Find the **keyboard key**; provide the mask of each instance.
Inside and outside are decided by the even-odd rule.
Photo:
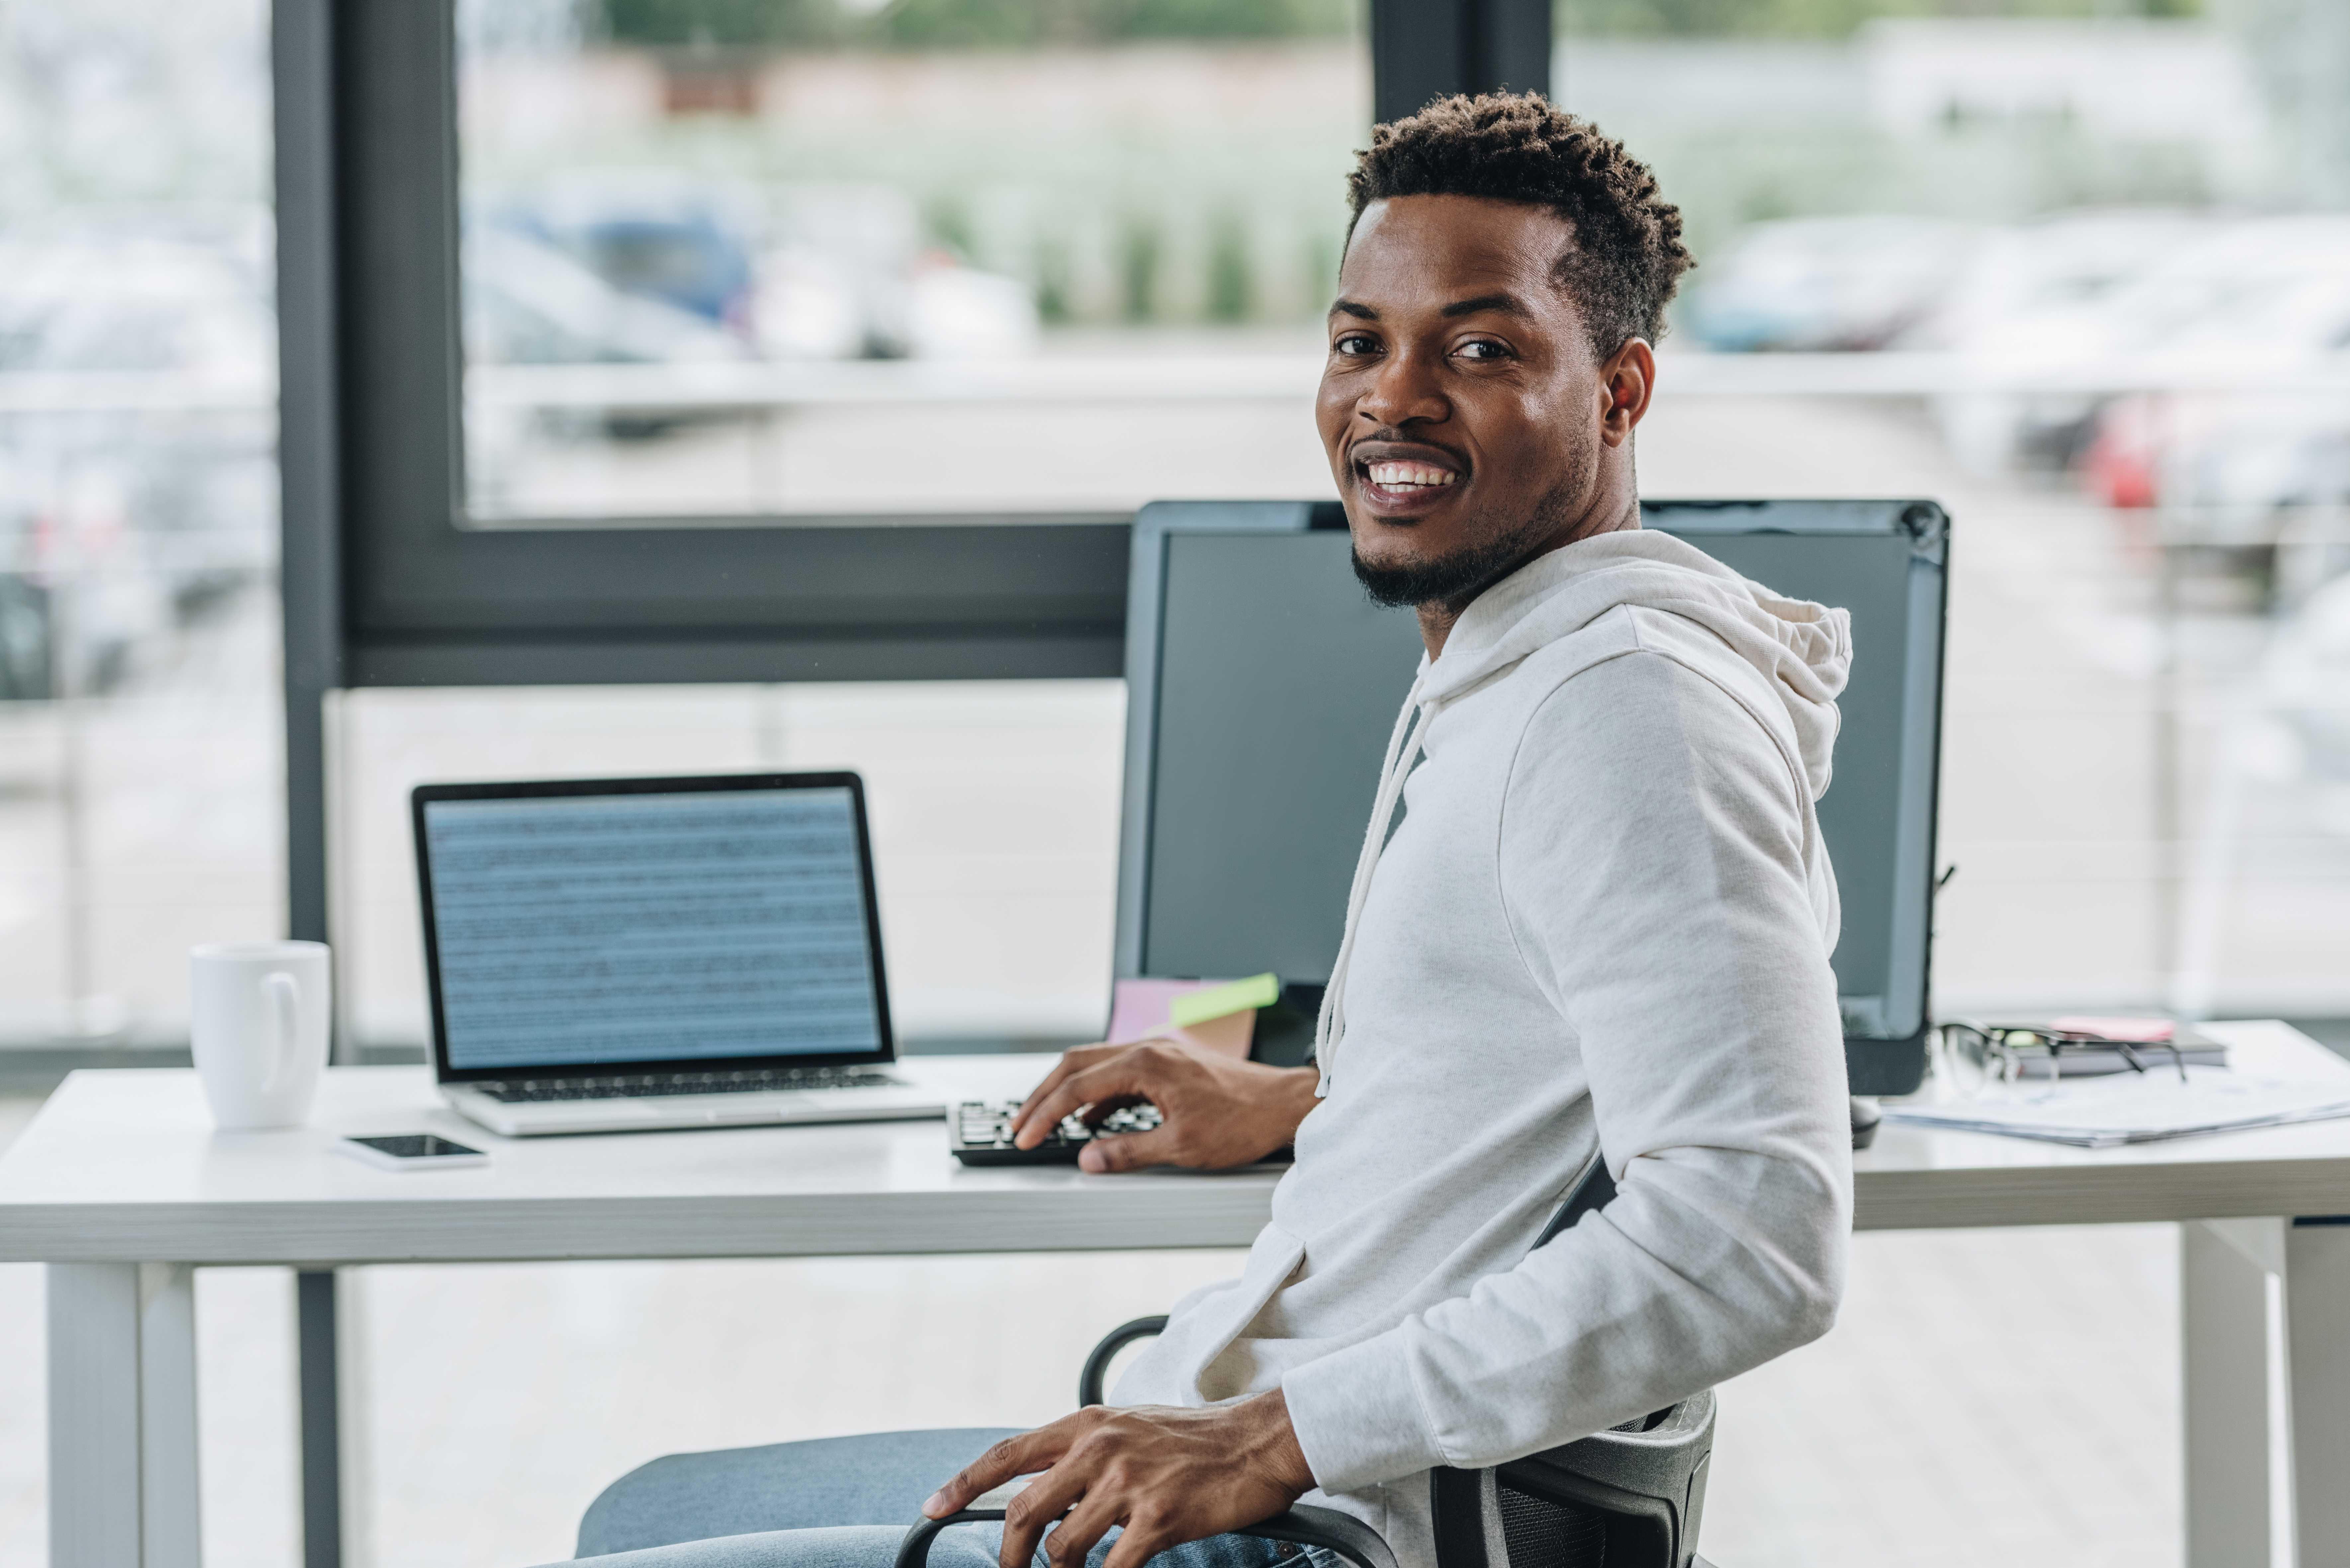
[[[1014,1144],[1011,1126],[1018,1103],[966,1102],[958,1106],[950,1120],[950,1146],[956,1158],[968,1165],[1073,1164],[1084,1146],[1097,1137],[1150,1130],[1160,1125],[1162,1117],[1157,1106],[1146,1104],[1122,1107],[1104,1117],[1098,1127],[1090,1126],[1075,1115],[1066,1118],[1034,1149],[1020,1149]]]

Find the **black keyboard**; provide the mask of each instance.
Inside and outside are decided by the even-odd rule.
[[[878,1067],[821,1067],[817,1068],[763,1068],[725,1071],[668,1073],[477,1081],[470,1086],[502,1103],[584,1100],[795,1090],[908,1086],[907,1081]]]
[[[1020,1149],[1012,1141],[1009,1123],[1018,1108],[1018,1102],[964,1102],[954,1106],[949,1116],[950,1146],[956,1158],[970,1166],[1075,1163],[1085,1145],[1097,1137],[1154,1130],[1162,1120],[1159,1107],[1146,1103],[1117,1109],[1090,1127],[1075,1115],[1066,1117],[1035,1148]]]

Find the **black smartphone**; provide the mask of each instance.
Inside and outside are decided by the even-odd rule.
[[[486,1166],[488,1155],[478,1149],[430,1132],[343,1138],[338,1146],[348,1155],[382,1168],[401,1170],[432,1169]]]

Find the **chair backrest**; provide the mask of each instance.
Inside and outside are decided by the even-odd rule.
[[[1542,1453],[1479,1472],[1440,1468],[1430,1474],[1439,1568],[1685,1568],[1694,1555],[1715,1419],[1714,1397],[1706,1390],[1653,1415]],[[1596,1153],[1536,1240],[1539,1248],[1614,1198],[1617,1189],[1601,1154]]]
[[[1431,1476],[1438,1563],[1451,1568],[1686,1568],[1696,1551],[1715,1420],[1714,1397],[1705,1390],[1648,1418],[1484,1471],[1439,1470]]]

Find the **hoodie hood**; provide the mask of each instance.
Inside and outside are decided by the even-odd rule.
[[[1439,659],[1424,664],[1414,695],[1419,707],[1440,705],[1507,671],[1530,654],[1579,630],[1618,606],[1638,606],[1681,616],[1707,628],[1765,678],[1784,706],[1798,742],[1811,795],[1815,802],[1828,787],[1839,717],[1835,700],[1846,685],[1852,659],[1849,612],[1783,597],[1744,577],[1678,537],[1648,530],[1629,530],[1590,537],[1543,555],[1481,596],[1458,620]]]
[[[1809,796],[1815,803],[1829,786],[1839,715],[1835,701],[1846,684],[1852,657],[1849,612],[1779,596],[1670,535],[1637,529],[1596,535],[1544,554],[1480,596],[1454,624],[1440,658],[1423,659],[1387,747],[1374,807],[1350,891],[1345,932],[1317,1022],[1315,1052],[1325,1095],[1345,1023],[1344,985],[1361,912],[1399,802],[1431,718],[1440,709],[1510,671],[1532,654],[1583,629],[1619,607],[1638,607],[1681,617],[1702,626],[1761,674],[1783,705],[1792,727]]]

